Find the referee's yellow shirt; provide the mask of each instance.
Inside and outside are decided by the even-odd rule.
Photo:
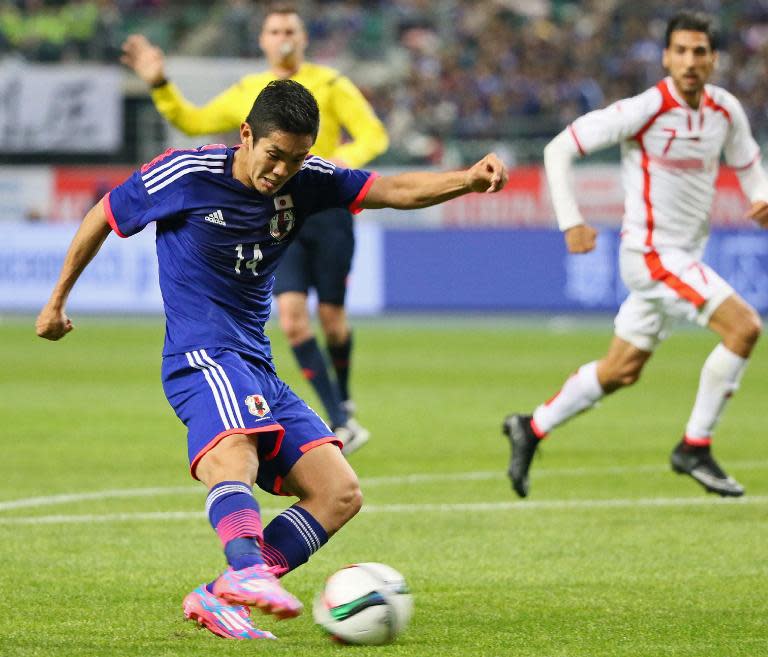
[[[352,168],[360,168],[388,148],[388,137],[385,129],[362,94],[348,78],[332,68],[305,62],[291,79],[302,84],[312,92],[318,103],[321,117],[318,138],[311,152],[324,158],[337,160]],[[218,133],[237,129],[247,116],[258,94],[275,77],[269,71],[246,76],[200,108],[185,99],[176,85],[169,83],[152,91],[152,98],[159,112],[173,125],[189,135]],[[342,128],[349,134],[352,140],[342,144]]]

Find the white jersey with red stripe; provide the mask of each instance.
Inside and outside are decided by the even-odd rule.
[[[588,113],[569,125],[569,131],[582,155],[619,143],[621,147],[621,163],[625,200],[622,237],[624,247],[648,252],[658,249],[673,248],[696,252],[702,249],[709,232],[709,219],[721,155],[728,165],[738,170],[752,165],[760,156],[760,150],[752,135],[746,115],[739,101],[727,91],[714,85],[706,85],[698,109],[691,108],[675,89],[672,79],[668,77],[639,95],[618,101],[606,108]]]

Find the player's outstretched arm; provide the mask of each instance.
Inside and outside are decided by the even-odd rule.
[[[494,193],[503,189],[508,179],[508,174],[505,166],[495,154],[489,154],[467,170],[450,172],[415,172],[377,178],[372,184],[366,196],[361,203],[361,207],[372,209],[388,207],[398,209],[418,209],[441,203],[456,197],[472,192]]]
[[[59,278],[48,301],[37,317],[36,324],[36,332],[39,337],[51,340],[58,340],[74,328],[65,312],[65,305],[70,291],[87,265],[98,252],[111,230],[103,206],[103,201],[99,201],[85,216],[68,249]]]

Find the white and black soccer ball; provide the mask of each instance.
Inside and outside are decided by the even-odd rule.
[[[369,562],[348,565],[327,578],[324,588],[315,599],[313,607],[314,621],[334,638],[344,643],[368,645],[379,645],[391,642],[405,629],[411,617],[413,609],[413,598],[402,575],[394,569],[384,564]]]

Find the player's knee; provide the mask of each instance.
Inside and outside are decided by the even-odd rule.
[[[345,522],[349,520],[353,517],[361,510],[363,502],[363,496],[358,481],[350,482],[337,494],[337,500],[336,504],[340,514],[345,518]]]
[[[333,529],[338,529],[349,521],[362,509],[363,497],[359,484],[356,479],[346,481],[335,487],[331,500],[333,507],[333,515],[337,526]]]
[[[619,378],[620,384],[623,388],[624,387],[630,386],[636,383],[640,378],[640,370],[633,370],[627,370],[622,372]]]
[[[324,324],[323,328],[327,343],[332,346],[340,345],[346,342],[349,335],[349,331],[345,323],[339,323],[334,325],[326,326]]]
[[[626,366],[617,369],[610,373],[608,379],[603,385],[604,392],[608,394],[621,388],[633,385],[640,379],[641,369],[631,366]]]
[[[349,333],[349,328],[345,312],[343,306],[335,306],[323,304],[320,309],[318,314],[324,335],[328,344],[333,345],[343,344],[347,340]]]
[[[280,327],[287,339],[292,344],[296,344],[304,341],[308,339],[312,336],[311,327],[308,321],[298,314],[285,313],[280,315]]]
[[[762,330],[762,322],[760,317],[755,311],[750,309],[750,311],[744,323],[739,326],[742,334],[742,340],[751,347],[755,345],[761,334]]]
[[[728,333],[723,336],[723,344],[731,351],[743,357],[748,357],[759,338],[762,331],[762,323],[760,317],[753,309],[749,308],[747,312],[744,312]]]

